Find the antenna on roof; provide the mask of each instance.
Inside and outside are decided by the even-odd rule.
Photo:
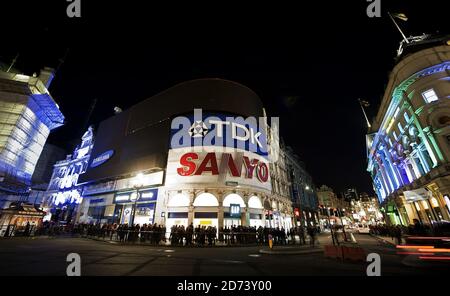
[[[87,113],[83,127],[83,130],[81,132],[83,133],[88,129],[90,120],[96,105],[98,100],[97,98],[94,98],[91,103]]]
[[[69,48],[67,48],[63,57],[58,60],[59,62],[58,66],[56,67],[54,75],[55,74],[56,76],[56,74],[61,67],[64,63],[66,59],[69,52]]]
[[[17,53],[17,54],[11,63],[9,67],[6,72],[8,73],[12,68],[16,62],[19,56],[19,53]]]

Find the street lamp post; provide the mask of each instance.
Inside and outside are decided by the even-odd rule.
[[[144,185],[143,182],[143,175],[144,174],[140,173],[135,177],[133,187],[136,191],[136,197],[134,201],[131,214],[130,225],[132,226],[134,225],[135,215],[136,215],[137,203],[139,199],[140,195],[140,189],[142,189]]]

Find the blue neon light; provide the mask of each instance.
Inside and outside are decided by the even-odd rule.
[[[101,165],[108,161],[114,154],[114,150],[109,150],[105,152],[104,152],[93,159],[91,164],[90,167],[93,168]]]

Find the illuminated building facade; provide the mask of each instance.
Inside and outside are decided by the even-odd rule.
[[[319,214],[320,224],[321,228],[327,227],[331,224],[346,224],[348,221],[345,219],[350,212],[350,204],[344,197],[340,197],[335,193],[333,189],[323,184],[321,187],[317,189],[317,194],[319,206]]]
[[[413,223],[415,219],[427,224],[450,219],[449,213],[450,203],[449,197],[450,191],[450,145],[450,49],[448,37],[443,39],[427,40],[410,45],[409,52],[403,55],[391,73],[388,84],[377,115],[366,138],[368,151],[368,164],[367,171],[371,174],[375,191],[387,217],[386,223],[407,225]]]
[[[303,163],[293,151],[290,147],[286,147],[285,151],[288,175],[289,175],[288,183],[288,187],[294,210],[295,221],[297,226],[311,226],[319,223],[318,206],[318,200],[314,184],[312,178],[306,170]]]
[[[26,200],[31,189],[33,172],[48,136],[51,130],[63,125],[64,117],[58,106],[49,93],[48,89],[53,77],[52,69],[44,68],[38,77],[0,71],[0,208],[8,207],[12,201]]]
[[[173,225],[212,226],[218,228],[235,225],[254,226],[291,227],[293,210],[287,189],[287,177],[284,173],[285,193],[273,192],[272,184],[273,166],[271,156],[282,166],[278,150],[272,152],[269,148],[275,139],[270,139],[264,110],[260,98],[250,89],[237,83],[220,79],[200,79],[182,83],[137,104],[102,122],[97,130],[95,143],[87,172],[79,177],[84,186],[79,221],[87,223],[109,223],[142,224],[155,223],[165,225],[168,232]],[[275,212],[279,219],[272,218]],[[251,117],[257,120],[246,120]]]
[[[51,219],[55,221],[61,221],[70,222],[76,219],[76,215],[78,206],[81,202],[82,187],[78,185],[78,177],[86,171],[91,152],[94,142],[93,128],[89,127],[87,131],[83,135],[81,139],[81,144],[76,147],[72,154],[66,156],[66,159],[58,161],[53,165],[53,171],[44,199],[43,206],[47,213],[46,219]]]
[[[272,199],[270,208],[274,210],[266,210],[265,214],[267,227],[281,227],[289,229],[293,226],[295,226],[293,219],[293,209],[291,197],[290,176],[286,148],[282,142],[276,149],[272,149],[272,153],[278,153],[276,160],[270,163],[270,167],[272,194]]]
[[[354,222],[363,224],[364,225],[375,225],[379,223],[383,222],[383,216],[379,208],[379,203],[377,197],[370,197],[364,193],[357,199],[351,199],[351,209],[352,217]]]

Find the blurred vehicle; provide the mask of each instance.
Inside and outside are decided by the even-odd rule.
[[[369,234],[370,229],[367,225],[359,224],[358,223],[356,230],[357,228],[357,232],[361,234]]]

